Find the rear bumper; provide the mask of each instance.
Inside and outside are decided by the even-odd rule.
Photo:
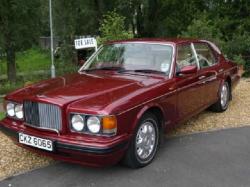
[[[88,141],[88,145],[83,145],[82,141],[72,143],[61,137],[60,140],[49,136],[38,135],[32,131],[27,129],[27,130],[14,128],[8,125],[2,121],[0,124],[0,129],[3,133],[12,138],[12,139],[17,145],[46,156],[52,157],[52,158],[74,163],[90,166],[94,166],[98,167],[116,164],[117,162],[121,160],[128,146],[129,136],[120,138],[122,139],[116,139],[113,143],[112,141],[108,144],[104,142],[102,147],[101,145],[96,146],[94,141],[92,146]],[[46,138],[52,140],[54,144],[54,148],[53,152],[43,150],[22,144],[18,143],[18,133],[20,132],[28,134],[32,136],[36,136],[42,138]]]

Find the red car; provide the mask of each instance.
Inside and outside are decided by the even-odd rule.
[[[232,97],[232,91],[240,79],[237,65],[225,59],[221,52],[213,43],[203,40],[177,39],[135,39],[131,40],[109,42],[99,48],[80,69],[77,73],[44,81],[15,91],[5,97],[6,118],[0,121],[0,129],[9,136],[21,146],[42,154],[66,161],[94,166],[101,166],[114,164],[122,160],[128,167],[138,168],[149,164],[155,156],[164,133],[191,117],[208,108],[217,112],[222,112],[226,110]]]

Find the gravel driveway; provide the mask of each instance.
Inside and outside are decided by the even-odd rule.
[[[204,131],[208,131],[218,129],[236,127],[250,125],[250,99],[249,95],[250,91],[250,79],[242,79],[240,83],[236,89],[233,94],[233,100],[230,104],[229,108],[226,112],[222,113],[215,113],[206,111],[195,117],[190,120],[174,131],[169,134],[169,136],[173,136]],[[36,168],[48,165],[54,162],[52,159],[49,159],[30,152],[13,144],[7,137],[0,132],[0,179],[9,176],[22,172]]]

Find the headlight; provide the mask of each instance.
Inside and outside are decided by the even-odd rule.
[[[84,128],[84,120],[82,116],[77,114],[78,115],[73,115],[73,116],[71,120],[72,128],[76,131],[82,131]]]
[[[23,119],[23,115],[24,117],[23,112],[23,105],[22,104],[18,104],[16,105],[15,106],[14,111],[17,118],[19,119]]]
[[[70,127],[72,131],[81,133],[86,134],[109,136],[113,136],[116,135],[117,131],[117,121],[115,116],[113,115],[92,115],[75,113],[71,113],[70,116]]]
[[[87,120],[87,126],[90,132],[93,133],[98,133],[100,131],[101,127],[101,123],[98,117],[92,116],[90,116]]]
[[[14,117],[15,115],[15,105],[12,103],[8,103],[6,107],[7,113],[10,117]]]

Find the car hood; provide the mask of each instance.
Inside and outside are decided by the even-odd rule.
[[[44,81],[18,90],[10,94],[6,98],[8,99],[22,102],[24,100],[29,100],[45,102],[52,103],[60,106],[64,106],[70,104],[71,108],[78,108],[76,107],[85,108],[83,107],[93,110],[102,110],[109,105],[117,100],[121,101],[121,98],[126,98],[126,96],[128,100],[128,95],[141,94],[145,91],[145,89],[150,87],[163,80],[162,76],[150,76],[138,74],[123,74],[107,72],[105,73],[86,73],[80,74],[78,73],[64,76]]]

